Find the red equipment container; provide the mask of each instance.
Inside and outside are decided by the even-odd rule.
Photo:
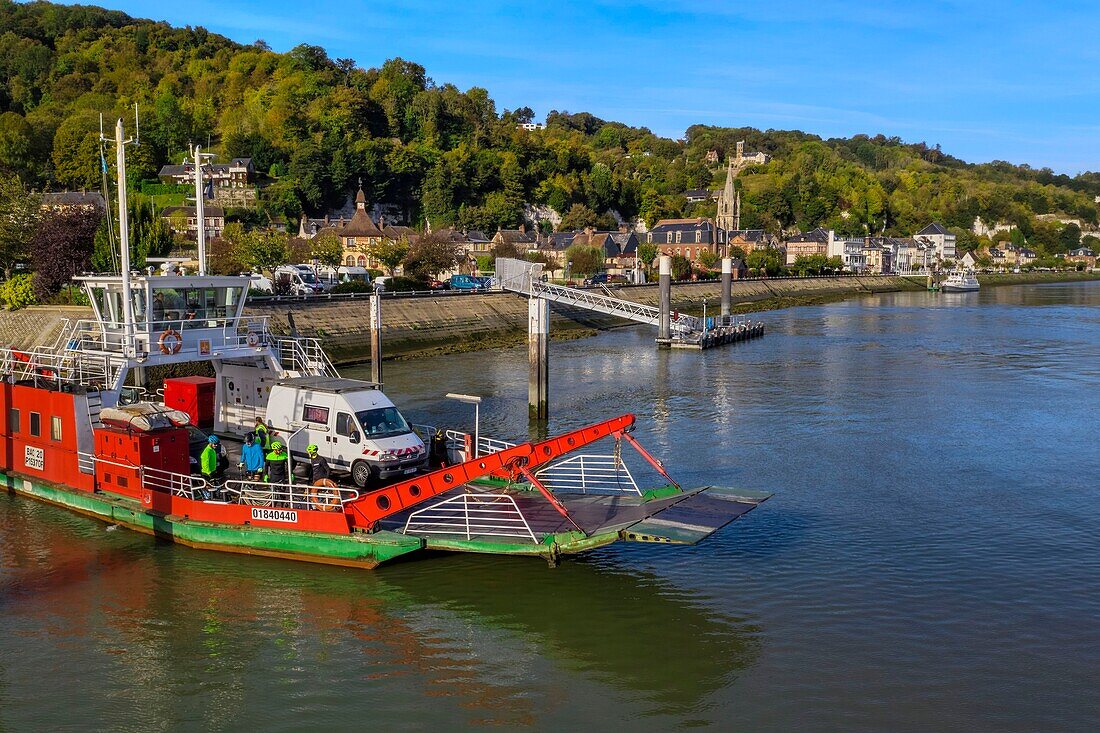
[[[212,428],[214,423],[215,378],[196,376],[169,378],[164,380],[164,403],[166,407],[186,412],[190,417],[190,422],[201,428]]]
[[[99,485],[106,490],[136,497],[142,496],[137,466],[184,475],[189,474],[188,432],[186,428],[178,427],[145,432],[109,427],[95,428],[96,479]],[[166,483],[166,479],[161,475],[153,484]]]

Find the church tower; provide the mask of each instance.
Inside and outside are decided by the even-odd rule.
[[[727,176],[724,188],[718,199],[716,222],[717,228],[727,231],[733,231],[739,228],[739,194],[735,188],[735,181],[739,170],[734,158],[730,155],[728,165]]]

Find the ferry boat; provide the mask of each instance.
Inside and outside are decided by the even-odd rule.
[[[94,318],[67,322],[51,347],[0,350],[0,480],[10,491],[190,547],[367,568],[417,551],[440,550],[537,556],[550,561],[619,541],[694,544],[753,509],[769,495],[713,486],[684,488],[633,438],[634,415],[621,414],[546,440],[509,443],[421,426],[418,431],[428,442],[448,445],[446,465],[424,470],[417,458],[395,483],[355,485],[296,483],[291,470],[284,485],[230,476],[220,487],[190,472],[186,420],[140,387],[147,367],[206,362],[214,373],[213,423],[218,436],[243,436],[271,412],[267,403],[273,389],[304,384],[316,392],[379,387],[341,378],[317,339],[273,333],[266,318],[245,315],[249,278],[204,275],[201,233],[198,275],[132,274],[123,223],[121,274],[76,277],[90,298]],[[660,479],[656,486],[639,486],[623,457],[629,450]],[[291,438],[316,416],[317,405],[302,404],[300,422],[269,427]],[[119,208],[126,210],[121,120],[116,130],[120,166]],[[349,436],[368,434],[357,414],[341,418]],[[397,460],[396,450],[365,446],[362,450]],[[611,453],[590,452],[597,441],[614,443]]]
[[[969,271],[957,271],[952,273],[945,279],[941,285],[941,289],[945,292],[963,292],[976,291],[980,289],[980,284],[973,272]]]

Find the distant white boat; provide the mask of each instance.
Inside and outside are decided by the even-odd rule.
[[[980,289],[980,284],[973,272],[968,272],[957,271],[950,274],[946,280],[940,285],[943,292],[963,292],[976,291]]]

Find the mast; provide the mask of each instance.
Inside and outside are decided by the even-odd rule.
[[[198,274],[202,276],[206,275],[206,243],[203,184],[202,179],[202,159],[201,146],[196,145],[194,149],[195,181],[196,205],[197,239]]]
[[[123,306],[123,315],[126,350],[130,349],[133,342],[134,330],[133,308],[130,277],[131,273],[130,256],[125,159],[125,146],[127,142],[124,137],[123,123],[120,117],[116,124],[115,137],[117,162],[119,223],[121,246],[121,275]]]

